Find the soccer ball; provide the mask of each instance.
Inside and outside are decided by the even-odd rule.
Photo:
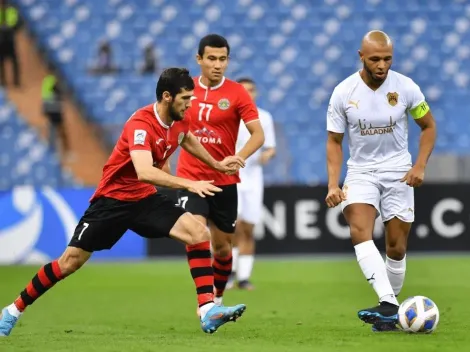
[[[414,333],[432,333],[436,328],[439,321],[439,311],[437,305],[429,298],[422,296],[415,296],[407,299],[401,303],[398,312],[399,324],[404,331]]]

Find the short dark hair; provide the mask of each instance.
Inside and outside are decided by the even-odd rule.
[[[194,82],[189,72],[186,68],[178,68],[172,67],[164,70],[161,74],[157,83],[156,90],[156,98],[159,103],[162,99],[164,91],[168,91],[173,98],[183,90],[194,90]]]
[[[222,36],[217,34],[209,34],[202,38],[199,43],[198,51],[198,55],[202,57],[203,57],[205,48],[206,46],[218,48],[227,48],[227,54],[230,55],[230,47],[227,40]]]
[[[241,84],[244,83],[248,83],[254,85],[256,85],[255,81],[251,78],[247,77],[242,77],[238,79],[237,78],[237,82]]]

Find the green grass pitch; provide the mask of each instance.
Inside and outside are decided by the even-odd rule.
[[[425,295],[434,300],[440,309],[440,323],[436,332],[429,335],[412,335],[401,332],[374,333],[356,317],[357,310],[376,304],[377,298],[363,276],[354,260],[324,261],[260,261],[255,264],[254,281],[257,290],[250,292],[234,290],[226,292],[224,304],[246,303],[246,314],[236,323],[225,324],[216,334],[207,335],[202,332],[196,314],[196,299],[192,281],[185,262],[105,263],[87,265],[76,274],[60,283],[28,309],[9,338],[0,338],[0,352],[39,351],[69,352],[146,351],[237,351],[241,352],[314,351],[395,351],[465,351],[470,344],[470,279],[470,258],[437,258],[409,258],[407,276],[401,300],[412,295]],[[37,271],[37,267],[0,267],[0,306],[8,305]]]

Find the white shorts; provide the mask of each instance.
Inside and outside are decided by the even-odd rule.
[[[343,211],[349,204],[358,203],[362,203],[369,204],[375,207],[379,215],[380,213],[383,223],[395,217],[405,222],[414,222],[414,189],[403,182],[399,181],[406,173],[406,171],[374,171],[360,172],[356,171],[348,172],[344,183],[343,190],[346,195],[346,201],[342,202],[341,205]]]
[[[244,185],[239,185],[238,190],[238,219],[250,224],[257,225],[262,219],[263,209],[263,205],[264,185],[262,181],[260,182],[251,182],[248,186]]]

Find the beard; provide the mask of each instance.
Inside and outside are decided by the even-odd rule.
[[[381,78],[375,75],[372,71],[367,65],[364,60],[363,64],[363,68],[374,83],[379,84],[384,82],[387,77],[388,74],[388,70],[387,73],[383,76],[385,77]]]
[[[183,120],[184,117],[181,116],[179,112],[174,109],[173,104],[171,104],[169,108],[169,115],[171,119],[171,120],[175,121],[179,121]]]

